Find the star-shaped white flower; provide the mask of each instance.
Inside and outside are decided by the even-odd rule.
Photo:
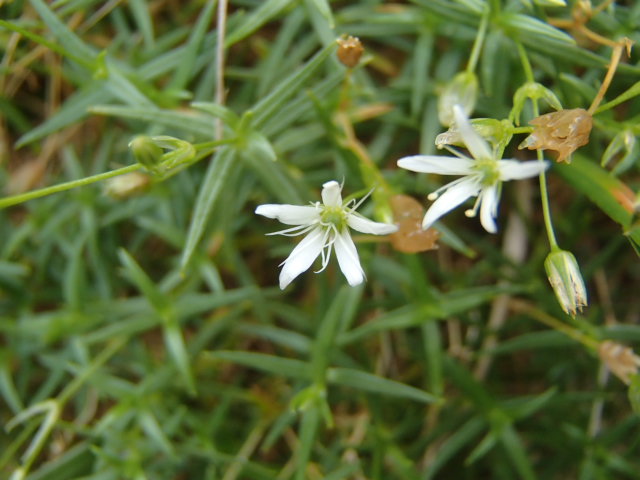
[[[279,278],[280,288],[283,289],[300,274],[308,269],[320,254],[322,258],[322,267],[318,272],[326,268],[332,251],[334,248],[341,269],[351,287],[362,283],[365,277],[361,266],[356,248],[349,232],[349,227],[362,233],[380,235],[385,235],[397,231],[397,226],[372,221],[354,212],[365,198],[356,204],[354,200],[343,204],[341,194],[341,185],[335,181],[330,181],[323,184],[322,197],[323,203],[316,202],[309,206],[267,204],[256,207],[255,213],[270,218],[274,218],[287,225],[295,225],[294,227],[273,233],[291,236],[304,234],[308,234],[293,250],[289,256],[281,265],[283,266]]]
[[[456,157],[418,155],[401,158],[397,163],[400,167],[417,172],[434,173],[445,175],[461,175],[462,177],[442,187],[428,196],[429,200],[435,200],[426,213],[422,225],[423,229],[427,229],[438,219],[461,204],[469,198],[477,197],[474,207],[464,213],[471,218],[480,210],[480,220],[483,227],[490,233],[497,233],[496,220],[502,182],[512,180],[528,178],[538,175],[548,167],[548,162],[532,161],[522,162],[514,160],[504,160],[496,158],[489,145],[473,128],[461,107],[456,104],[453,108],[456,126],[463,142],[471,154],[473,158],[468,157],[451,148],[447,147]]]

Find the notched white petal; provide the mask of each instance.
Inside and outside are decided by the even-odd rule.
[[[453,108],[456,126],[459,131],[463,141],[468,149],[476,160],[491,158],[492,154],[488,144],[473,128],[462,108],[458,105],[454,105]]]
[[[293,250],[289,256],[284,262],[279,278],[280,288],[283,289],[295,278],[310,267],[314,261],[320,254],[324,245],[324,240],[325,230],[321,228],[317,228],[308,234]]]
[[[385,235],[397,232],[398,226],[384,223],[375,222],[357,214],[352,214],[348,216],[347,221],[349,227],[361,233],[379,235]]]
[[[499,200],[499,191],[498,187],[494,185],[483,189],[481,194],[480,217],[480,222],[487,232],[495,234],[497,231],[497,227],[495,219],[497,216],[497,212]]]
[[[549,163],[545,161],[531,161],[521,162],[514,160],[500,160],[499,162],[500,176],[501,180],[505,181],[523,179],[533,177],[538,175],[549,167]]]
[[[336,236],[334,247],[339,265],[350,286],[355,286],[363,282],[365,277],[359,259],[356,247],[348,231],[344,231]]]
[[[437,199],[431,206],[426,213],[421,227],[426,230],[437,220],[444,215],[457,207],[469,198],[477,195],[480,191],[480,187],[477,181],[472,178],[468,178],[457,182],[455,185],[448,189],[441,195]]]
[[[342,205],[341,188],[340,184],[335,181],[330,181],[323,184],[322,197],[323,202],[325,206],[335,207]]]
[[[319,210],[312,206],[302,206],[283,204],[265,204],[257,207],[255,213],[266,217],[276,219],[285,224],[292,225],[303,225],[310,224],[319,218]]]
[[[469,159],[454,157],[437,156],[427,155],[416,155],[406,157],[399,159],[397,163],[399,167],[416,172],[427,173],[433,173],[445,175],[467,175],[471,173],[474,162]]]

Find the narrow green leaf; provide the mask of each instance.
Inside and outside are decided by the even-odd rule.
[[[91,444],[88,442],[83,442],[72,447],[50,461],[42,465],[35,471],[28,476],[26,480],[55,480],[77,478],[83,477],[87,472],[91,471],[95,460],[95,456],[91,450]]]
[[[261,3],[259,7],[254,10],[243,19],[234,30],[230,31],[225,40],[225,47],[227,48],[237,43],[250,35],[262,26],[277,16],[294,1],[292,0],[266,0]]]
[[[52,51],[57,53],[75,62],[89,70],[93,70],[94,64],[92,60],[75,54],[69,51],[62,46],[41,36],[36,34],[29,30],[20,26],[18,24],[0,19],[0,27],[2,27],[20,34],[25,37],[33,41],[46,47]]]
[[[196,395],[196,388],[194,378],[191,369],[189,356],[181,329],[176,318],[173,316],[168,320],[163,328],[163,333],[165,345],[178,370],[181,375],[186,387],[191,395]]]
[[[197,115],[176,111],[159,109],[154,107],[144,106],[95,105],[87,109],[91,113],[118,117],[135,119],[172,128],[179,128],[192,134],[207,138],[213,137],[213,125],[211,121],[203,115]]]
[[[429,480],[433,478],[440,478],[435,476],[442,467],[464,448],[477,444],[477,437],[486,427],[486,421],[479,417],[475,416],[459,427],[455,429],[454,433],[450,436],[438,450],[438,454],[434,459],[427,467],[424,477],[425,480]]]
[[[425,403],[440,402],[440,398],[425,391],[409,385],[392,380],[370,373],[358,370],[345,368],[329,368],[327,371],[327,381],[331,384],[349,387],[369,392],[390,396],[398,397]]]
[[[80,120],[87,116],[87,111],[91,106],[100,102],[109,101],[112,97],[111,93],[107,90],[103,81],[97,81],[90,84],[85,88],[75,93],[68,98],[59,110],[42,124],[20,137],[16,143],[17,148],[22,147],[32,142],[39,140]]]
[[[523,14],[508,12],[504,12],[500,14],[499,21],[505,30],[513,37],[519,38],[520,35],[528,33],[534,38],[553,39],[564,44],[575,45],[575,41],[571,36],[560,30],[536,18]]]
[[[525,480],[535,480],[536,476],[530,461],[527,456],[524,445],[522,443],[519,436],[511,425],[505,427],[500,438],[501,444],[507,453],[520,477]]]
[[[130,8],[139,30],[142,34],[143,40],[145,45],[148,49],[153,47],[154,43],[153,21],[149,11],[149,6],[145,0],[129,0],[128,4]]]
[[[166,319],[166,314],[170,307],[169,301],[164,293],[160,291],[152,280],[148,276],[131,255],[125,249],[120,249],[118,253],[120,260],[124,267],[128,277],[136,286],[152,306],[162,317]]]
[[[610,109],[636,96],[640,95],[640,81],[637,82],[624,92],[614,99],[602,105],[596,110],[596,114]]]
[[[211,22],[217,1],[215,0],[208,0],[198,18],[187,43],[179,64],[174,76],[169,84],[169,88],[178,89],[184,89],[194,74],[196,70],[196,63],[198,51],[201,47],[208,29]]]
[[[316,71],[332,53],[336,47],[336,43],[334,42],[324,48],[315,55],[301,68],[286,79],[272,92],[257,103],[253,109],[254,115],[253,125],[258,128],[266,124],[276,110],[283,108],[286,99],[296,94],[302,86]]]
[[[633,192],[622,182],[597,164],[579,154],[574,154],[571,164],[560,163],[555,165],[553,170],[559,173],[567,182],[597,205],[605,214],[618,223],[624,228],[628,227],[632,219]]]
[[[94,64],[97,53],[91,48],[61,21],[43,0],[29,0],[33,7],[65,51],[82,61],[85,66]]]
[[[323,45],[327,45],[334,42],[336,36],[333,30],[334,25],[331,10],[326,0],[304,0],[303,2],[306,8],[309,19],[317,35],[320,39]]]
[[[279,376],[284,376],[296,379],[311,380],[311,370],[308,363],[298,360],[251,352],[233,351],[217,351],[209,353],[212,358],[231,362]]]
[[[191,259],[197,245],[202,237],[211,212],[215,203],[217,202],[225,184],[226,184],[228,177],[232,174],[235,163],[236,150],[231,147],[223,147],[217,151],[212,162],[210,163],[204,180],[200,188],[193,214],[181,260],[180,268],[183,272]]]
[[[300,441],[299,446],[296,450],[295,462],[296,468],[296,480],[305,480],[308,478],[307,473],[307,469],[315,442],[316,437],[320,422],[320,412],[318,408],[314,406],[307,409],[302,413],[302,417],[300,429]]]

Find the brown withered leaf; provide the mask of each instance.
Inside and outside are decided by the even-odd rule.
[[[421,204],[416,200],[409,196],[400,194],[392,196],[390,202],[394,217],[395,222],[399,227],[398,231],[390,236],[391,243],[396,250],[405,253],[415,253],[435,249],[437,248],[437,241],[439,234],[436,230],[431,228],[426,230],[422,230],[422,221],[424,214],[424,210]]]
[[[545,114],[532,119],[529,123],[534,126],[533,132],[520,144],[519,148],[551,150],[558,152],[557,162],[569,162],[570,155],[580,147],[586,145],[589,141],[589,137],[593,123],[592,115],[580,107],[575,109],[562,110]]]

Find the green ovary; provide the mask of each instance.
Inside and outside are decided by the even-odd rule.
[[[481,184],[484,186],[490,186],[496,184],[500,179],[500,171],[498,167],[498,163],[493,159],[484,159],[480,160],[477,160],[474,169],[480,174],[481,178]]]
[[[346,225],[347,221],[346,215],[342,207],[326,207],[321,214],[321,222],[324,224],[333,224],[340,232]]]

